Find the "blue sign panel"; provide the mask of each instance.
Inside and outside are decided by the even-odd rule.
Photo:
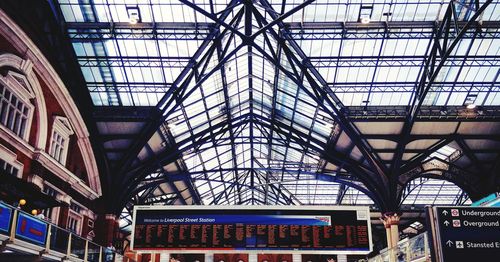
[[[434,207],[434,211],[437,218],[437,229],[441,242],[441,247],[436,250],[441,250],[443,261],[477,261],[478,258],[489,258],[500,257],[500,239],[499,235],[500,229],[500,209],[489,207]]]
[[[167,216],[162,214],[152,215],[148,217],[141,217],[142,220],[137,220],[137,223],[146,224],[193,224],[236,224],[240,223],[247,224],[272,225],[299,225],[322,226],[330,226],[330,216],[322,215],[321,216],[317,215],[244,215],[246,214],[238,215],[225,214],[195,215],[171,215]]]
[[[471,206],[490,206],[489,203],[500,198],[500,194],[498,193],[493,193],[471,204]]]
[[[184,209],[145,207],[136,206],[133,236],[133,248],[139,250],[171,250],[176,249],[205,251],[210,250],[282,250],[326,253],[347,252],[356,254],[365,254],[370,252],[369,217],[369,212],[367,207],[338,209],[332,207],[319,209],[318,207],[300,207],[302,209],[270,207],[246,208],[235,207],[227,208],[196,208]]]
[[[0,232],[4,233],[8,233],[9,231],[11,220],[12,214],[12,210],[7,205],[0,203]]]
[[[19,213],[17,221],[16,232],[16,237],[39,245],[45,245],[47,234],[47,224],[40,220],[32,217],[23,213]]]

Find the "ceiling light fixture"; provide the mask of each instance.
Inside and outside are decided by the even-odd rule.
[[[464,103],[467,109],[471,110],[476,108],[476,100],[478,96],[478,94],[476,93],[468,93],[466,97]]]
[[[140,11],[138,6],[127,6],[126,8],[129,19],[129,23],[133,25],[137,24],[137,23],[141,22],[141,18]]]
[[[139,20],[138,19],[134,17],[130,17],[129,23],[135,25],[133,24],[137,24]]]
[[[471,104],[466,104],[466,108],[470,110],[477,108],[475,107],[477,106],[473,103],[469,103]]]
[[[370,23],[373,9],[373,6],[369,5],[364,5],[360,6],[360,7],[358,19],[358,22],[360,22],[363,24],[368,24]]]

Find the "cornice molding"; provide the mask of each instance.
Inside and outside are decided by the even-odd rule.
[[[89,182],[92,190],[100,196],[102,193],[97,166],[94,154],[88,138],[89,134],[82,117],[63,82],[44,55],[18,25],[2,10],[0,10],[0,33],[8,39],[10,43],[19,53],[24,54],[25,58],[20,60],[29,61],[27,62],[17,61],[19,69],[27,69],[32,67],[34,72],[36,72],[47,86],[58,102],[69,120],[70,120],[77,138],[87,172]],[[30,74],[27,79],[36,80],[35,74]],[[45,130],[44,139],[44,144],[47,140],[47,130]],[[41,101],[41,106],[45,107],[45,101]],[[46,148],[41,146],[36,146],[39,148]]]

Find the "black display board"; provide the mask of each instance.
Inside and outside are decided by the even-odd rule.
[[[163,207],[139,206],[134,208],[133,238],[132,249],[137,250],[232,250],[237,251],[246,250],[278,250],[309,251],[336,253],[340,251],[352,253],[365,254],[371,251],[371,239],[369,215],[369,210],[365,207],[313,207],[288,208],[270,207],[204,207],[193,208],[189,207]]]
[[[500,258],[500,208],[486,207],[433,207],[433,212],[434,232],[433,237],[437,246],[434,247],[439,258],[434,257],[433,261],[476,261],[481,258],[490,258],[494,260]]]

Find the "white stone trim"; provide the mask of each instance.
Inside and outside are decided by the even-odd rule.
[[[13,146],[22,153],[30,158],[32,158],[34,150],[35,150],[33,146],[29,145],[28,142],[22,139],[16,135],[16,134],[6,127],[2,125],[0,125],[0,138],[4,139],[8,143]]]
[[[57,192],[55,199],[59,201],[67,203],[69,206],[69,202],[71,199],[71,197],[57,187],[50,183],[51,182],[44,181],[44,184],[42,190],[43,191],[46,186],[50,187],[51,188]],[[50,220],[52,222],[57,224],[58,223],[59,217],[60,207],[52,207],[52,214]]]
[[[79,178],[45,152],[42,150],[36,150],[30,145],[25,141],[13,134],[13,132],[6,128],[0,125],[0,138],[6,140],[7,142],[29,158],[38,160],[49,170],[55,174],[64,181],[68,182],[76,191],[89,198],[93,200],[99,197],[98,193],[88,186]],[[20,175],[22,175],[22,169],[20,169]],[[58,189],[50,184],[49,184],[53,187]],[[23,164],[19,162],[21,165]]]
[[[87,208],[83,208],[81,213],[85,216],[94,221],[95,221],[95,220],[97,216],[93,211]]]
[[[58,195],[66,194],[65,192],[57,187],[51,183],[47,181],[44,181],[44,185],[46,185],[55,190],[55,192],[56,190]]]
[[[42,192],[44,188],[44,179],[39,176],[35,174],[29,174],[27,181],[39,187]]]
[[[88,138],[89,134],[82,117],[77,108],[64,84],[49,62],[38,48],[16,23],[12,21],[8,15],[2,10],[0,10],[0,34],[5,36],[10,41],[11,45],[21,53],[25,55],[27,59],[33,62],[33,70],[37,72],[47,85],[50,90],[63,109],[67,117],[71,122],[74,128],[74,131],[78,139],[78,144],[82,143],[87,145],[80,148],[87,171],[88,179],[93,191],[97,192],[98,197],[102,194],[98,171],[93,152]],[[29,65],[22,64],[21,69]],[[47,132],[43,136],[47,138]],[[44,147],[36,146],[39,148],[46,148]],[[34,74],[30,74],[29,78]]]
[[[10,87],[16,87],[16,89],[12,90],[13,92],[17,94],[19,98],[20,98],[27,103],[30,103],[30,99],[36,98],[35,97],[35,95],[34,95],[30,84],[29,83],[28,79],[23,75],[12,71],[9,71],[6,77],[2,77],[2,79],[7,86]],[[29,90],[26,89],[16,78],[16,77],[25,80],[25,81],[29,86],[28,85]]]
[[[87,171],[87,177],[90,188],[94,191],[100,196],[102,193],[100,180],[99,175],[97,168],[97,163],[95,159],[93,154],[93,150],[91,146],[90,141],[88,136],[84,137],[77,137],[77,143],[79,146],[80,151],[84,159],[84,163]]]
[[[13,152],[1,144],[0,145],[0,156],[2,156],[0,159],[1,159],[9,163],[17,161],[17,155]]]
[[[70,205],[71,200],[72,200],[71,196],[65,193],[63,194],[58,194],[55,199],[59,201],[67,204]]]
[[[47,121],[47,114],[45,101],[43,92],[33,70],[33,63],[28,60],[25,60],[15,55],[6,53],[8,54],[0,54],[0,68],[7,66],[11,67],[22,72],[29,85],[33,93],[32,95],[35,99],[35,104],[27,103],[37,109],[37,134],[34,146],[38,148],[45,148],[47,137],[48,128]],[[24,139],[28,139],[32,125],[32,121],[35,109],[32,107],[30,114],[31,116],[27,125],[27,130]],[[18,82],[17,80],[6,78],[9,84]],[[0,9],[0,23],[2,22],[2,12]],[[2,27],[0,24],[0,33],[1,33]]]
[[[25,106],[29,108],[25,130],[23,135],[19,136],[10,130],[14,135],[19,137],[28,142],[32,126],[32,122],[35,110],[35,107],[30,100],[35,97],[33,93],[28,90],[17,81],[14,76],[20,77],[28,81],[23,75],[10,71],[9,70],[6,77],[2,77],[0,74],[0,81],[4,86],[6,88],[15,95],[15,97],[23,102]],[[0,68],[2,67],[0,64]],[[31,89],[31,87],[27,87]],[[1,54],[0,57],[1,60]]]
[[[71,217],[77,221],[77,225],[76,232],[74,232],[78,235],[81,235],[83,224],[83,218],[82,214],[76,212],[70,209],[69,208],[68,217],[68,218],[66,222],[66,228],[69,228],[69,222]]]
[[[65,166],[67,159],[67,155],[69,148],[69,146],[70,136],[74,133],[72,128],[71,125],[67,119],[67,118],[59,116],[55,116],[54,118],[53,116],[53,123],[51,135],[50,137],[49,148],[48,152],[51,154],[53,149],[53,145],[54,133],[56,133],[60,135],[64,138],[64,142],[62,146],[62,152],[60,157],[61,159],[60,163]]]
[[[71,185],[71,187],[84,196],[92,200],[93,200],[99,197],[99,194],[92,189],[88,186],[79,178],[68,170],[62,164],[58,162],[47,153],[43,151],[38,151],[34,153],[34,157],[43,165],[49,170],[53,172],[57,176]]]
[[[18,161],[17,160],[17,155],[13,152],[5,147],[1,144],[0,145],[0,159],[1,159],[19,170],[18,171],[17,177],[20,178],[22,178],[23,170],[24,167],[22,163]]]
[[[77,218],[78,220],[77,234],[80,235],[81,235],[82,229],[83,228],[84,216],[86,215],[86,211],[89,209],[85,207],[85,206],[78,202],[73,199],[70,201],[68,222],[69,224],[69,217],[73,216],[73,218]],[[71,204],[77,205],[80,209],[80,212],[77,212],[71,209]]]
[[[89,209],[77,201],[73,199],[72,198],[71,202],[80,207],[80,211],[79,214],[81,215],[83,215],[87,212],[85,211]]]

